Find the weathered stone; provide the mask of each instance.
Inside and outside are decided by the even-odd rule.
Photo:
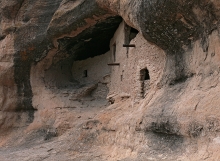
[[[219,156],[219,105],[220,41],[219,34],[220,2],[216,0],[95,0],[37,0],[13,0],[9,1],[3,0],[0,3],[0,132],[0,160],[123,160],[216,160]],[[107,104],[106,97],[112,104]],[[134,44],[132,48],[128,44]],[[106,64],[118,64],[110,66]],[[49,129],[46,133],[45,129]]]

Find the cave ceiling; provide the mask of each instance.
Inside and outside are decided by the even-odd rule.
[[[103,54],[110,50],[109,43],[119,25],[122,21],[122,18],[119,16],[114,16],[98,22],[93,26],[85,30],[76,36],[74,37],[66,37],[59,39],[58,40],[59,46],[59,50],[63,51],[68,54],[69,54],[72,59],[76,61],[77,60],[82,60],[86,59],[90,57],[95,57],[95,56]]]

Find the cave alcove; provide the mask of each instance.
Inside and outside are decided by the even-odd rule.
[[[53,59],[53,63],[51,67],[46,71],[47,78],[45,78],[46,86],[51,89],[67,90],[70,89],[79,89],[86,86],[90,86],[93,83],[98,83],[91,79],[95,77],[94,72],[99,73],[103,73],[102,70],[108,67],[107,64],[102,64],[102,67],[95,67],[101,62],[105,62],[107,57],[106,55],[110,50],[110,41],[114,35],[115,32],[119,25],[122,21],[122,17],[116,16],[114,17],[110,17],[103,20],[98,21],[95,25],[88,28],[83,31],[74,37],[70,37],[66,36],[57,40],[59,45],[57,53]],[[100,62],[96,62],[96,57],[101,56],[99,60]],[[86,60],[94,59],[92,62],[86,63]],[[78,74],[74,74],[74,70],[77,70]],[[96,68],[99,71],[92,71]],[[110,73],[104,73],[103,76],[107,74]],[[90,63],[90,66],[85,66]]]

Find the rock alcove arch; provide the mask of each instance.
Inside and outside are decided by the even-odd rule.
[[[104,20],[100,21],[93,26],[83,31],[75,37],[70,37],[66,36],[57,40],[59,47],[52,59],[53,63],[51,65],[45,72],[46,74],[44,79],[47,87],[53,90],[57,89],[61,91],[71,89],[79,89],[87,86],[88,94],[94,90],[94,88],[97,88],[97,85],[101,78],[109,74],[109,70],[107,65],[109,62],[110,53],[108,53],[110,50],[109,43],[119,25],[122,21],[122,18],[118,16],[112,16],[114,17],[109,17]],[[107,96],[105,95],[103,98]]]

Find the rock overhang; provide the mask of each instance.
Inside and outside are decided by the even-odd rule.
[[[136,18],[132,25],[127,22],[131,26],[136,28],[142,33],[144,37],[169,53],[174,53],[181,56],[167,56],[166,63],[170,66],[163,70],[167,72],[163,75],[162,80],[170,76],[175,69],[176,75],[172,82],[164,81],[169,87],[159,86],[166,92],[161,92],[162,95],[154,94],[151,105],[147,104],[138,116],[135,109],[127,108],[123,111],[128,113],[125,117],[126,124],[129,117],[129,125],[134,126],[136,118],[141,118],[144,114],[146,117],[139,124],[149,129],[142,129],[146,134],[142,141],[149,141],[144,146],[149,145],[155,151],[164,152],[172,157],[167,149],[176,152],[184,150],[186,138],[196,140],[201,138],[204,140],[203,134],[208,135],[216,134],[219,130],[219,119],[217,109],[211,106],[218,105],[218,87],[216,83],[218,79],[219,68],[217,66],[219,61],[218,56],[218,49],[219,43],[217,39],[218,36],[219,16],[215,3],[220,4],[217,0],[175,0],[162,0],[158,1],[148,0],[135,1],[131,0],[122,1],[118,0],[101,0],[106,2],[108,9],[110,2],[120,2],[136,4],[137,11],[128,9],[124,6],[116,7],[118,10],[117,15],[122,16],[126,20],[126,16],[132,16]],[[51,18],[52,23],[48,19],[49,28],[45,23],[42,29],[31,31],[29,26],[25,26],[10,33],[15,36],[15,50],[13,66],[15,74],[9,70],[8,71],[15,80],[17,87],[17,97],[20,108],[15,111],[27,111],[32,110],[32,97],[37,95],[32,88],[41,81],[37,80],[30,85],[30,80],[39,77],[46,81],[44,76],[48,76],[49,72],[44,72],[45,66],[49,64],[46,59],[39,59],[44,50],[47,50],[48,45],[52,44],[52,39],[58,41],[58,48],[52,46],[53,50],[63,50],[67,52],[69,56],[66,60],[79,60],[94,56],[96,54],[102,54],[107,48],[107,42],[113,30],[120,18],[114,17],[112,13],[101,19],[101,14],[107,14],[108,12],[102,12],[97,7],[100,17],[94,18],[90,10],[84,10],[81,5],[81,10],[84,16],[80,17],[76,20],[71,15],[71,9],[64,15],[58,18],[65,21],[55,21],[55,17]],[[188,60],[197,65],[191,66],[195,73],[188,79],[183,70],[189,66],[189,64],[180,63]],[[83,2],[88,5],[95,1],[89,0],[69,1],[70,2]],[[192,49],[197,48],[193,52],[181,50],[183,45]],[[37,36],[35,40],[31,36],[26,39],[25,34],[31,33]],[[58,64],[54,71],[51,75],[59,73],[58,68],[63,66]],[[191,56],[196,55],[193,59],[184,59],[187,54]],[[7,92],[9,96],[4,97],[12,100],[11,93]],[[88,17],[92,20],[92,24],[85,21]],[[35,46],[35,49],[29,46],[29,42]],[[63,80],[65,78],[59,75],[53,79],[58,77]],[[118,132],[120,129],[120,125],[117,121]],[[76,35],[68,34],[72,30]],[[112,120],[116,117],[109,114]],[[121,14],[123,10],[127,10],[125,14]],[[54,25],[52,31],[49,25]],[[137,139],[142,137],[137,136],[132,136]],[[33,68],[36,64],[40,68]],[[199,79],[201,75],[205,81]],[[142,143],[137,141],[138,147]],[[69,5],[70,8],[74,9],[73,5]],[[43,94],[40,88],[39,95]],[[108,36],[104,37],[105,33],[109,34]],[[199,49],[203,45],[203,51]],[[178,73],[184,73],[184,75],[178,75]],[[1,93],[7,93],[6,89]],[[193,83],[192,79],[199,84]],[[42,107],[49,109],[49,106]],[[194,43],[198,43],[196,48]],[[119,107],[121,111],[124,107]],[[191,82],[192,86],[187,85]],[[124,121],[119,115],[120,120]],[[212,36],[211,32],[216,34]],[[3,35],[2,39],[6,38]],[[67,62],[62,63],[67,65]],[[45,12],[45,15],[49,14]],[[115,125],[115,121],[112,125]],[[129,144],[131,139],[129,138]],[[207,112],[214,111],[211,113]]]
[[[169,57],[170,60],[175,59],[175,64],[170,66],[178,66],[175,75],[179,73],[184,73],[184,64],[181,64],[184,51],[183,46],[190,47],[194,42],[200,38],[204,51],[207,51],[207,42],[208,36],[213,30],[217,29],[219,13],[218,6],[216,1],[204,1],[200,0],[194,1],[189,0],[183,1],[180,0],[176,1],[172,0],[150,1],[146,0],[136,1],[129,0],[125,1],[101,0],[97,0],[85,1],[87,0],[74,1],[66,0],[62,2],[59,0],[51,6],[49,1],[44,3],[44,7],[41,8],[40,12],[36,12],[32,15],[32,11],[29,11],[29,21],[25,22],[22,16],[27,14],[23,7],[29,3],[19,4],[18,16],[15,22],[16,29],[9,33],[15,35],[14,45],[16,53],[14,55],[15,77],[15,81],[18,87],[18,93],[19,97],[23,97],[22,93],[25,93],[28,101],[30,105],[32,96],[29,76],[30,78],[30,68],[32,63],[41,61],[48,53],[52,49],[57,51],[63,50],[69,55],[68,59],[73,60],[81,60],[98,55],[103,54],[109,50],[109,41],[121,20],[120,16],[124,19],[127,24],[138,29],[145,39],[155,44],[169,53],[173,53],[181,56],[175,57]],[[39,1],[38,6],[33,5],[33,11],[38,11],[40,3]],[[181,75],[173,79],[178,80]],[[39,26],[35,24],[41,22]],[[19,77],[23,75],[22,79]],[[56,47],[56,41],[58,45]]]
[[[212,2],[204,1],[200,0],[196,1],[192,1],[188,0],[184,1],[176,1],[172,0],[155,2],[144,0],[141,1],[140,10],[144,11],[143,13],[139,12],[138,14],[139,22],[140,27],[145,38],[159,46],[170,53],[177,53],[183,49],[183,46],[190,46],[191,43],[199,39],[204,37],[204,35],[210,34],[213,30],[217,28],[217,10]]]
[[[98,22],[93,26],[90,26],[92,27],[86,29],[76,36],[74,37],[66,37],[59,39],[58,40],[59,45],[59,49],[63,51],[63,50],[67,52],[73,60],[82,60],[99,55],[103,54],[110,50],[109,43],[115,32],[122,20],[123,19],[119,16],[113,16]]]

